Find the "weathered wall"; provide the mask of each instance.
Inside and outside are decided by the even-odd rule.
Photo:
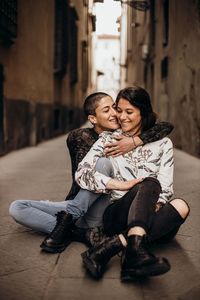
[[[200,17],[198,13],[196,1],[175,1],[175,4],[171,3],[170,14],[175,17],[170,21],[170,36],[174,38],[170,41],[169,58],[169,78],[168,82],[169,104],[169,115],[170,119],[174,124],[176,129],[174,132],[173,139],[176,146],[194,155],[200,156],[200,101],[199,97],[200,93],[200,24]]]
[[[132,47],[128,41],[127,50],[127,80],[126,85],[133,84],[139,84],[147,88],[152,97],[154,108],[158,113],[161,120],[167,120],[173,123],[175,127],[172,137],[175,146],[189,153],[200,157],[200,102],[199,98],[200,90],[200,18],[199,9],[200,3],[196,0],[173,0],[169,0],[169,11],[168,26],[163,12],[163,8],[167,1],[162,1],[156,0],[151,2],[151,9],[145,12],[139,12],[130,8],[128,14],[132,14],[132,18],[128,17],[127,32],[127,37],[131,36]],[[147,44],[147,56],[143,56],[142,46]],[[168,30],[168,42],[164,42],[166,37],[165,32],[166,27]]]
[[[181,1],[169,1],[169,38],[168,45],[164,48],[162,43],[163,39],[163,26],[162,3],[157,0],[156,12],[157,23],[156,26],[156,56],[154,60],[155,66],[154,90],[156,101],[156,107],[162,119],[169,120],[175,125],[175,129],[172,135],[174,145],[194,155],[200,156],[200,103],[199,99],[200,87],[199,83],[200,79],[200,17],[197,8],[197,1],[191,1],[187,0]],[[168,66],[167,75],[162,78],[162,60],[167,57],[168,59]]]
[[[54,100],[53,93],[53,62],[54,40],[54,0],[38,2],[31,1],[20,0],[18,3],[18,30],[17,37],[14,43],[8,47],[4,45],[0,45],[0,62],[3,67],[4,78],[3,85],[3,93],[4,111],[3,115],[4,121],[3,131],[4,137],[4,152],[29,145],[33,145],[42,140],[54,135],[54,121],[52,117],[54,108],[53,104]],[[43,120],[43,126],[38,119],[37,111],[40,109]]]
[[[73,9],[68,5],[70,1],[64,1],[46,0],[40,1],[28,0],[18,0],[18,14],[17,23],[18,29],[17,36],[12,45],[6,45],[2,39],[0,45],[0,113],[1,120],[0,125],[0,154],[5,153],[11,150],[30,145],[34,145],[39,142],[65,132],[73,128],[78,127],[86,120],[82,110],[83,100],[88,92],[88,87],[90,83],[87,79],[88,74],[83,73],[82,41],[86,41],[88,49],[84,62],[86,71],[88,66],[85,62],[88,61],[87,55],[90,55],[91,39],[91,23],[88,14],[88,7],[87,2],[75,1]],[[66,68],[66,73],[62,74],[55,73],[55,68],[54,64],[56,40],[55,37],[56,19],[55,4],[66,6],[68,11],[66,15],[65,27],[68,35],[68,39],[63,46],[68,59],[65,64]],[[75,70],[72,66],[72,55],[73,57],[73,66],[77,65],[77,79],[72,82],[73,71]],[[86,85],[83,88],[83,74]],[[77,35],[73,32],[77,28]],[[77,51],[77,56],[73,54]],[[64,34],[60,31],[59,35]],[[74,46],[72,49],[72,42]]]
[[[5,97],[15,100],[25,100],[48,103],[53,101],[53,66],[54,32],[54,1],[37,1],[37,6],[34,0],[20,0],[18,7],[18,35],[14,44],[10,48],[0,47],[0,56],[4,66],[5,79],[4,84],[4,93]]]

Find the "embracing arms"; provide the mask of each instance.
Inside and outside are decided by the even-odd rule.
[[[106,156],[111,156],[115,157],[126,153],[132,150],[141,145],[149,143],[154,142],[163,138],[170,134],[174,127],[171,123],[165,122],[157,122],[153,127],[148,130],[143,132],[138,136],[134,137],[135,138],[124,136],[120,136],[116,137],[116,142],[105,145],[105,151],[104,151]]]
[[[91,147],[95,142],[98,138],[98,135],[90,128],[81,128],[73,130],[72,130],[68,135],[66,142],[68,147],[71,161],[72,183],[71,189],[66,197],[66,201],[68,199],[73,199],[76,195],[80,189],[80,186],[76,183],[75,178],[75,173],[78,167],[78,165],[89,151]]]
[[[97,161],[100,157],[105,157],[104,150],[104,144],[110,140],[112,133],[108,132],[104,132],[100,137],[97,142],[93,145],[89,152],[84,158],[79,165],[75,177],[77,182],[83,189],[87,189],[96,193],[107,193],[111,190],[115,190],[126,191],[128,190],[136,184],[140,182],[143,179],[133,179],[125,181],[119,180],[103,174],[95,170],[95,166]]]
[[[106,189],[109,190],[113,190],[128,191],[130,189],[135,185],[143,181],[143,178],[138,178],[140,179],[134,179],[125,181],[121,181],[114,179],[110,179],[106,185]]]

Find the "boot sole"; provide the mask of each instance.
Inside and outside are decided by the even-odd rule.
[[[103,273],[103,270],[102,272],[98,272],[95,266],[96,265],[89,257],[87,251],[82,253],[81,254],[82,259],[83,263],[83,264],[88,272],[92,277],[96,279],[100,279],[102,277]]]
[[[145,278],[151,276],[158,276],[167,273],[170,269],[171,268],[169,263],[167,259],[163,258],[160,258],[156,263],[140,267],[141,268],[136,269],[132,269],[122,270],[121,273],[121,280],[124,281],[131,281],[140,279]]]
[[[71,242],[72,241],[68,241],[66,244],[61,247],[57,247],[55,248],[46,246],[46,245],[41,244],[40,247],[42,250],[43,251],[49,253],[60,253],[64,251]]]

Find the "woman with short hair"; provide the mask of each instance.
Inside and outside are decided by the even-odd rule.
[[[82,254],[83,262],[85,266],[92,276],[98,278],[102,276],[111,257],[123,250],[124,252],[121,275],[122,280],[132,280],[148,276],[153,276],[165,273],[170,270],[170,264],[166,258],[158,258],[149,251],[149,243],[164,237],[174,236],[186,218],[189,212],[189,208],[185,201],[181,199],[176,199],[179,203],[179,212],[170,201],[173,194],[173,171],[174,167],[173,154],[173,146],[171,140],[167,137],[155,142],[140,146],[133,150],[121,156],[105,158],[103,149],[105,144],[112,141],[116,136],[122,134],[134,137],[139,134],[144,130],[151,128],[156,122],[156,115],[153,111],[149,95],[143,88],[135,86],[123,89],[119,93],[116,100],[117,117],[121,128],[114,132],[103,132],[97,141],[79,165],[76,175],[76,179],[78,183],[83,189],[87,189],[96,193],[109,193],[111,198],[111,203],[106,210],[104,214],[104,228],[107,235],[111,236],[102,242],[97,246],[90,249]],[[98,172],[99,164],[102,169],[107,170],[107,175]]]

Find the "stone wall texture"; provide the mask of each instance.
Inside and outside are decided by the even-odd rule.
[[[158,114],[161,120],[167,120],[173,123],[175,128],[171,136],[175,146],[195,156],[200,157],[200,56],[200,1],[196,0],[164,0],[160,1],[156,0],[150,0],[151,7],[145,13],[128,7],[128,11],[124,17],[128,19],[127,26],[127,62],[126,81],[122,85],[127,85],[138,84],[144,86],[150,92],[155,110]]]

